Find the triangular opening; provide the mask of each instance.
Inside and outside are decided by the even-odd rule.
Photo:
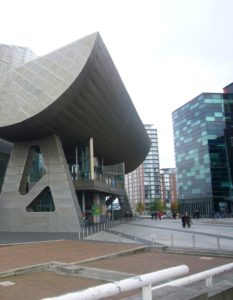
[[[29,212],[51,212],[55,210],[55,208],[53,200],[51,191],[49,187],[47,186],[46,188],[41,191],[39,195],[26,207],[26,211]]]
[[[43,177],[46,172],[45,167],[44,159],[39,147],[39,146],[35,145],[30,147],[28,153],[21,180],[19,190],[20,194],[24,195],[28,193],[31,188]]]

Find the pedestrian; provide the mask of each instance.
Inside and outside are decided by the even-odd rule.
[[[182,223],[182,227],[185,228],[186,226],[185,216],[183,213],[181,219]]]
[[[189,229],[190,226],[191,228],[191,218],[189,214],[187,213],[189,212],[185,212],[185,217],[184,215],[185,223]]]

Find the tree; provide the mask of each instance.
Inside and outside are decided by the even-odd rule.
[[[172,201],[170,208],[171,212],[174,213],[178,213],[179,211],[179,201],[177,200],[173,202]]]
[[[154,201],[150,203],[150,210],[151,212],[160,211],[164,211],[164,204],[162,200],[160,199],[154,199]]]
[[[138,202],[136,206],[136,212],[140,213],[138,214],[143,214],[143,213],[145,209],[145,204],[142,202]]]

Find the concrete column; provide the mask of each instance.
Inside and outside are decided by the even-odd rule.
[[[97,207],[99,207],[99,209],[101,209],[100,204],[100,198],[99,194],[94,194],[93,197],[93,205]],[[93,219],[94,223],[99,223],[100,221],[100,213],[99,211],[99,215],[93,215]]]
[[[61,142],[59,137],[55,135],[43,139],[21,143],[15,143],[8,165],[0,197],[0,231],[43,232],[78,232],[81,228],[83,222],[81,212],[75,190]],[[25,179],[30,170],[30,160],[27,161],[27,155],[31,147],[35,145],[39,147],[44,160],[46,173],[28,191],[24,188],[20,191],[20,183],[25,184]],[[55,208],[55,211],[45,212],[42,211],[38,212],[27,211],[26,208],[48,187],[50,190]]]
[[[92,136],[89,140],[89,149],[90,165],[90,179],[93,180],[94,180],[94,147],[93,138]]]

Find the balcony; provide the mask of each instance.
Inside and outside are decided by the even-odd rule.
[[[90,173],[83,173],[79,172],[76,174],[71,174],[73,180],[74,186],[76,191],[94,191],[111,195],[125,196],[126,194],[125,188],[124,185],[124,177],[123,175],[115,174],[106,174],[108,173],[100,174],[99,172],[95,172],[93,181],[90,178]]]

